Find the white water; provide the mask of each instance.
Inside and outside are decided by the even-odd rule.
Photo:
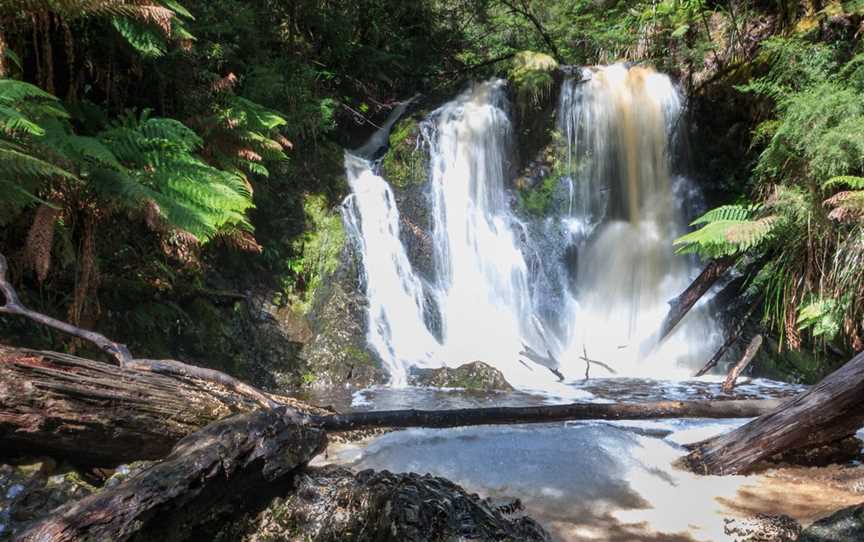
[[[565,142],[560,152],[568,173],[560,180],[567,193],[566,205],[541,223],[523,221],[514,213],[509,185],[515,154],[504,80],[476,84],[431,115],[423,129],[430,155],[430,198],[435,275],[428,283],[414,273],[399,236],[399,215],[390,185],[374,172],[374,164],[348,154],[345,163],[353,193],[345,203],[346,224],[363,255],[368,309],[368,341],[390,372],[393,386],[404,386],[410,366],[454,366],[480,359],[499,368],[513,385],[526,390],[544,390],[560,395],[579,395],[573,388],[558,384],[551,372],[519,355],[524,343],[539,353],[551,352],[560,362],[559,370],[570,380],[584,375],[583,355],[609,363],[622,376],[648,375],[665,379],[683,376],[705,359],[716,338],[710,321],[697,309],[664,344],[657,346],[654,338],[668,307],[666,302],[686,286],[696,270],[692,261],[673,255],[672,240],[683,231],[683,190],[676,190],[670,174],[671,141],[681,108],[678,93],[667,77],[646,69],[614,66],[586,71],[588,82],[566,81],[562,89],[558,123]],[[440,322],[436,337],[427,321]],[[678,180],[678,187],[687,188],[686,180]]]
[[[415,365],[431,364],[431,355],[436,349],[437,342],[424,324],[424,297],[421,282],[413,272],[404,248],[399,239],[399,227],[400,219],[393,192],[387,182],[372,171],[371,162],[346,152],[346,173],[353,193],[343,205],[343,215],[348,233],[358,243],[363,260],[365,288],[369,302],[367,339],[371,347],[378,353],[390,375],[392,386],[404,386],[406,382],[406,360]],[[410,336],[410,341],[399,340]]]

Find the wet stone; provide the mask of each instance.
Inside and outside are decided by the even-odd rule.
[[[819,520],[803,531],[797,542],[859,542],[864,540],[864,504],[860,504],[839,511],[825,518]]]
[[[513,387],[507,382],[500,370],[480,361],[476,361],[453,368],[445,367],[434,369],[425,369],[413,368],[409,374],[408,381],[410,385],[422,387],[457,388],[479,391],[512,391]]]

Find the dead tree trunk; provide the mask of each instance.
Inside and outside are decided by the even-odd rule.
[[[727,256],[710,262],[693,282],[676,298],[670,302],[670,309],[661,326],[659,340],[663,340],[677,325],[698,301],[736,262],[736,257]]]
[[[740,360],[729,372],[722,386],[722,391],[727,394],[732,392],[737,380],[741,374],[749,365],[757,353],[763,342],[762,335],[756,335],[751,341]]]
[[[839,441],[855,433],[864,423],[864,353],[860,353],[845,365],[827,377],[819,384],[783,404],[774,412],[765,415],[731,432],[694,444],[693,451],[683,460],[695,472],[707,474],[730,474],[745,473],[758,463],[778,453],[791,449],[811,448]]]
[[[236,516],[237,510],[250,506],[250,501],[273,496],[279,490],[285,491],[294,472],[326,448],[326,436],[323,431],[291,422],[283,407],[236,416],[215,423],[181,440],[167,458],[117,486],[60,507],[15,540],[22,542],[104,540],[211,540],[213,532],[227,516]]]
[[[417,427],[441,428],[480,425],[506,424],[545,423],[573,420],[625,420],[675,418],[750,418],[770,412],[779,405],[781,401],[769,400],[722,400],[718,401],[668,401],[648,403],[628,403],[606,404],[578,403],[563,405],[524,407],[495,407],[431,411],[425,410],[402,410],[363,412],[322,416],[310,416],[308,422],[329,431],[343,431],[382,427],[396,428]]]
[[[238,413],[252,411],[258,406],[254,400],[212,383],[133,370],[63,354],[0,348],[0,443],[0,452],[4,455],[31,454],[55,455],[82,466],[113,466],[131,461],[164,457],[180,439],[219,419]],[[276,396],[272,398],[299,410],[305,409],[299,402]]]
[[[728,338],[712,357],[694,376],[701,377],[716,366],[731,346],[738,340],[751,316],[757,307],[762,303],[763,296],[759,294],[750,305],[743,317],[729,334]]]

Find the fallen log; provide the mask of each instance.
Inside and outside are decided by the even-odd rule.
[[[722,386],[722,391],[727,394],[732,393],[737,380],[741,374],[749,365],[762,345],[763,341],[762,336],[757,334],[751,341],[738,363],[735,364],[728,374]]]
[[[284,406],[236,416],[212,424],[178,442],[169,456],[141,473],[114,487],[60,507],[15,539],[19,542],[57,542],[91,540],[211,540],[214,531],[240,510],[262,506],[279,492],[286,491],[295,472],[326,447],[326,436],[323,431],[292,422]]]
[[[793,449],[807,449],[843,440],[858,431],[864,423],[864,353],[860,353],[845,365],[805,392],[783,403],[776,411],[762,416],[728,433],[691,445],[693,451],[684,458],[684,462],[693,472],[716,475],[746,473],[758,463],[778,453]]]
[[[750,418],[765,414],[775,409],[782,402],[775,400],[720,400],[716,401],[667,401],[647,403],[620,403],[606,404],[580,403],[523,407],[496,407],[442,410],[401,410],[362,412],[308,417],[309,423],[329,431],[343,431],[381,427],[399,428],[416,427],[442,428],[479,425],[545,423],[575,420],[628,420],[674,418]]]
[[[670,308],[661,326],[659,337],[659,341],[665,339],[703,295],[734,265],[737,260],[733,255],[710,261],[696,279],[676,298],[669,302]]]
[[[161,458],[168,454],[177,441],[216,420],[257,408],[257,401],[211,382],[134,370],[65,354],[5,348],[0,345],[0,438],[2,455],[55,455],[80,466],[109,467],[132,461]],[[270,396],[273,400],[302,411],[310,408],[286,397]],[[319,409],[313,413],[323,414],[325,410]]]

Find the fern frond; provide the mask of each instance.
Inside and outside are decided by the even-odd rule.
[[[858,176],[836,176],[831,178],[822,185],[822,188],[826,190],[842,186],[846,186],[855,190],[864,190],[864,177]]]
[[[831,219],[840,222],[849,222],[864,219],[864,190],[855,190],[851,191],[842,191],[829,198],[824,201],[824,206],[833,208],[827,216]]]
[[[699,217],[690,224],[692,226],[720,221],[739,221],[748,220],[754,213],[757,208],[753,206],[733,205],[724,205],[711,210]]]
[[[161,33],[158,33],[149,26],[139,21],[127,18],[116,17],[112,19],[112,25],[131,47],[141,55],[146,58],[157,58],[162,56],[168,51],[168,45]]]

